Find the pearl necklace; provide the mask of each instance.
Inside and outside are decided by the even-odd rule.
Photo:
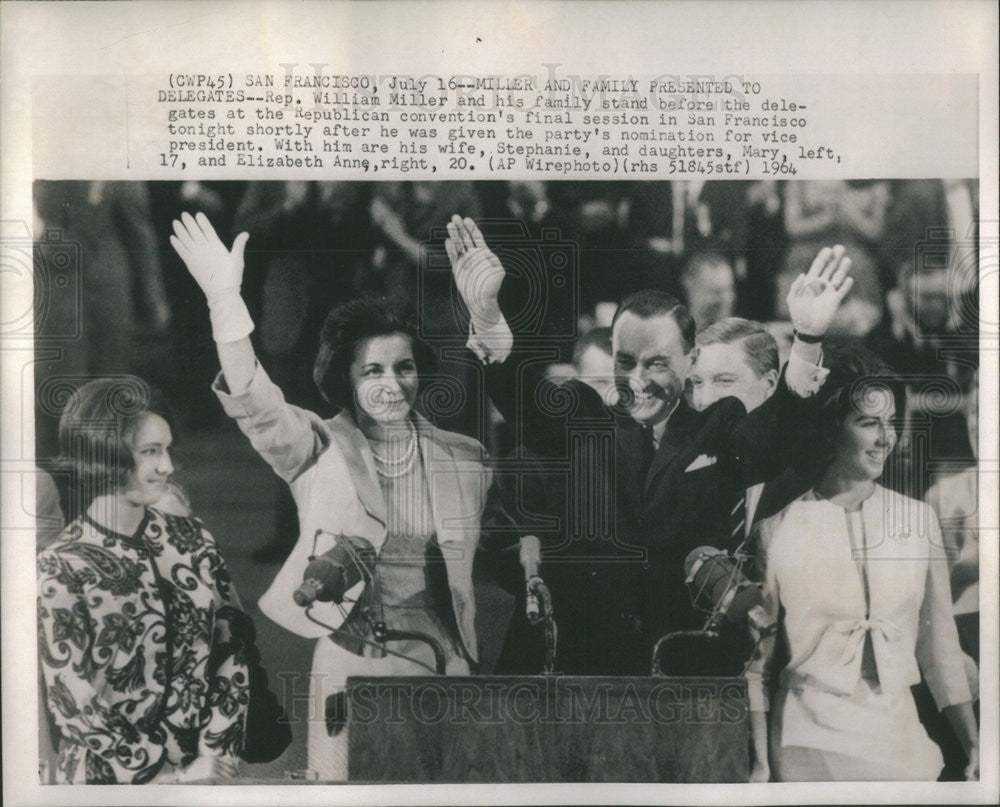
[[[379,455],[372,447],[372,453],[376,462],[376,472],[384,478],[397,478],[409,473],[413,466],[416,457],[417,435],[412,422],[407,421],[409,440],[408,447],[402,456],[396,459],[392,459]]]

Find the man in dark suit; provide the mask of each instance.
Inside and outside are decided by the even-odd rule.
[[[774,338],[761,323],[737,317],[729,317],[699,330],[696,337],[696,357],[690,379],[690,404],[700,411],[729,396],[738,397],[748,413],[765,403],[778,388],[781,370],[778,347]],[[746,492],[744,509],[745,523],[742,534],[733,534],[728,550],[735,550],[747,538],[754,523],[776,513],[808,489],[810,480],[797,469],[790,466],[777,475],[752,485]],[[794,447],[798,439],[808,439],[809,422],[793,424],[803,429],[798,438],[787,437],[786,442]]]
[[[457,285],[473,321],[469,345],[485,363],[486,388],[499,411],[517,427],[517,440],[543,459],[559,492],[555,497],[560,522],[554,535],[548,535],[543,558],[559,625],[559,671],[576,674],[648,675],[653,646],[666,633],[699,628],[705,618],[692,607],[685,582],[684,559],[693,548],[706,544],[726,546],[735,525],[731,504],[740,500],[746,487],[784,468],[785,447],[804,400],[822,385],[819,341],[852,283],[842,248],[823,249],[809,271],[795,282],[789,296],[790,310],[799,335],[778,391],[749,415],[740,400],[728,396],[698,413],[684,401],[684,388],[694,360],[694,322],[684,307],[664,292],[638,292],[621,300],[611,328],[618,402],[609,407],[591,387],[572,381],[557,388],[542,376],[543,361],[521,348],[504,319],[498,296],[506,273],[472,220],[453,217],[446,245]]]

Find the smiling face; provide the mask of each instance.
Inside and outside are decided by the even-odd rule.
[[[854,406],[841,427],[831,469],[842,480],[874,482],[882,475],[885,463],[895,446],[897,438],[893,423],[896,413],[894,399],[890,389],[883,385],[870,385],[859,390],[854,397]]]
[[[759,376],[748,360],[746,349],[741,341],[730,343],[715,343],[699,346],[691,377],[693,406],[700,411],[724,397],[731,396],[737,397],[744,405],[748,412],[763,404],[775,390],[777,383],[777,372],[772,369]]]
[[[350,366],[350,376],[357,412],[366,416],[379,423],[388,423],[406,418],[416,399],[419,383],[419,378],[411,340],[408,335],[396,333],[371,337],[361,341],[356,348],[354,360]]]
[[[653,425],[667,417],[683,392],[685,381],[691,369],[691,356],[685,349],[680,329],[670,314],[657,315],[646,319],[626,310],[615,322],[612,335],[615,381],[620,400],[634,420],[643,425]]]
[[[124,489],[120,492],[130,503],[142,506],[155,504],[166,493],[168,480],[174,469],[170,454],[172,439],[170,426],[164,418],[154,413],[147,413],[141,416],[133,431],[130,442],[134,467],[127,475]]]

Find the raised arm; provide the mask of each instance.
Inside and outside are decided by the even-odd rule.
[[[199,212],[195,217],[185,212],[180,219],[173,222],[174,235],[170,236],[170,242],[206,296],[211,318],[213,337],[217,344],[222,371],[231,393],[238,394],[248,389],[256,364],[256,359],[249,336],[254,326],[240,292],[244,267],[244,250],[250,234],[243,232],[234,241],[232,250],[227,249],[204,214]]]
[[[822,357],[821,341],[854,283],[849,275],[851,260],[845,254],[844,246],[821,249],[808,272],[800,275],[792,284],[787,299],[791,318],[796,334],[791,353],[778,388],[766,402],[735,423],[730,442],[731,449],[741,460],[748,485],[767,479],[786,465],[789,452],[799,450],[802,433],[797,427],[808,423],[812,406],[808,401],[821,387],[828,373],[821,365]]]
[[[171,243],[206,296],[225,387],[217,383],[216,390],[227,413],[235,419],[254,447],[282,479],[291,482],[329,445],[326,433],[318,416],[287,404],[281,391],[258,365],[249,336],[254,326],[240,292],[244,265],[243,252],[250,235],[244,232],[237,236],[231,250],[225,248],[205,214],[186,214],[173,222],[174,234]]]
[[[600,395],[586,384],[573,379],[559,387],[545,377],[544,368],[553,360],[514,352],[517,341],[502,313],[498,298],[506,273],[498,257],[489,248],[473,219],[454,216],[448,226],[449,236],[445,244],[458,290],[471,315],[471,334],[467,345],[486,366],[485,379],[490,398],[504,417],[518,427],[516,441],[544,457],[559,458],[566,456],[568,432],[574,420],[585,420],[593,425],[594,419],[610,420]]]
[[[504,331],[510,336],[510,331],[503,317],[498,300],[499,292],[506,273],[500,261],[487,245],[478,227],[473,220],[455,215],[447,225],[448,237],[444,243],[452,268],[454,278],[460,294],[470,313],[474,338],[502,337]],[[487,350],[494,348],[486,356],[480,355],[481,359],[504,361],[509,350],[496,352],[503,344],[486,344]]]

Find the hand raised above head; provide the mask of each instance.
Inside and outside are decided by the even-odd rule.
[[[244,266],[244,250],[249,237],[245,231],[236,237],[231,250],[227,249],[215,231],[208,218],[200,212],[194,216],[184,212],[180,219],[173,222],[174,235],[170,237],[171,244],[205,294],[210,304],[220,298],[233,294],[239,295]]]
[[[236,237],[231,250],[226,248],[206,216],[199,212],[195,217],[185,212],[173,224],[174,235],[170,237],[171,244],[205,294],[211,316],[213,337],[218,344],[237,342],[248,336],[253,331],[253,323],[240,294],[244,265],[244,249],[249,237],[245,231]],[[242,357],[253,364],[252,349],[247,341],[246,354]],[[237,379],[226,372],[227,378],[232,385]]]
[[[846,256],[844,247],[838,245],[832,248],[825,248],[820,251],[807,273],[799,275],[791,286],[787,299],[790,316],[794,328],[799,334],[817,337],[824,335],[836,316],[839,306],[855,282],[848,276],[851,266],[851,259]]]
[[[478,227],[473,220],[455,215],[447,226],[448,235],[445,245],[457,287],[472,316],[475,328],[488,327],[500,319],[500,311],[497,297],[505,275],[505,271],[500,261],[487,245]]]

